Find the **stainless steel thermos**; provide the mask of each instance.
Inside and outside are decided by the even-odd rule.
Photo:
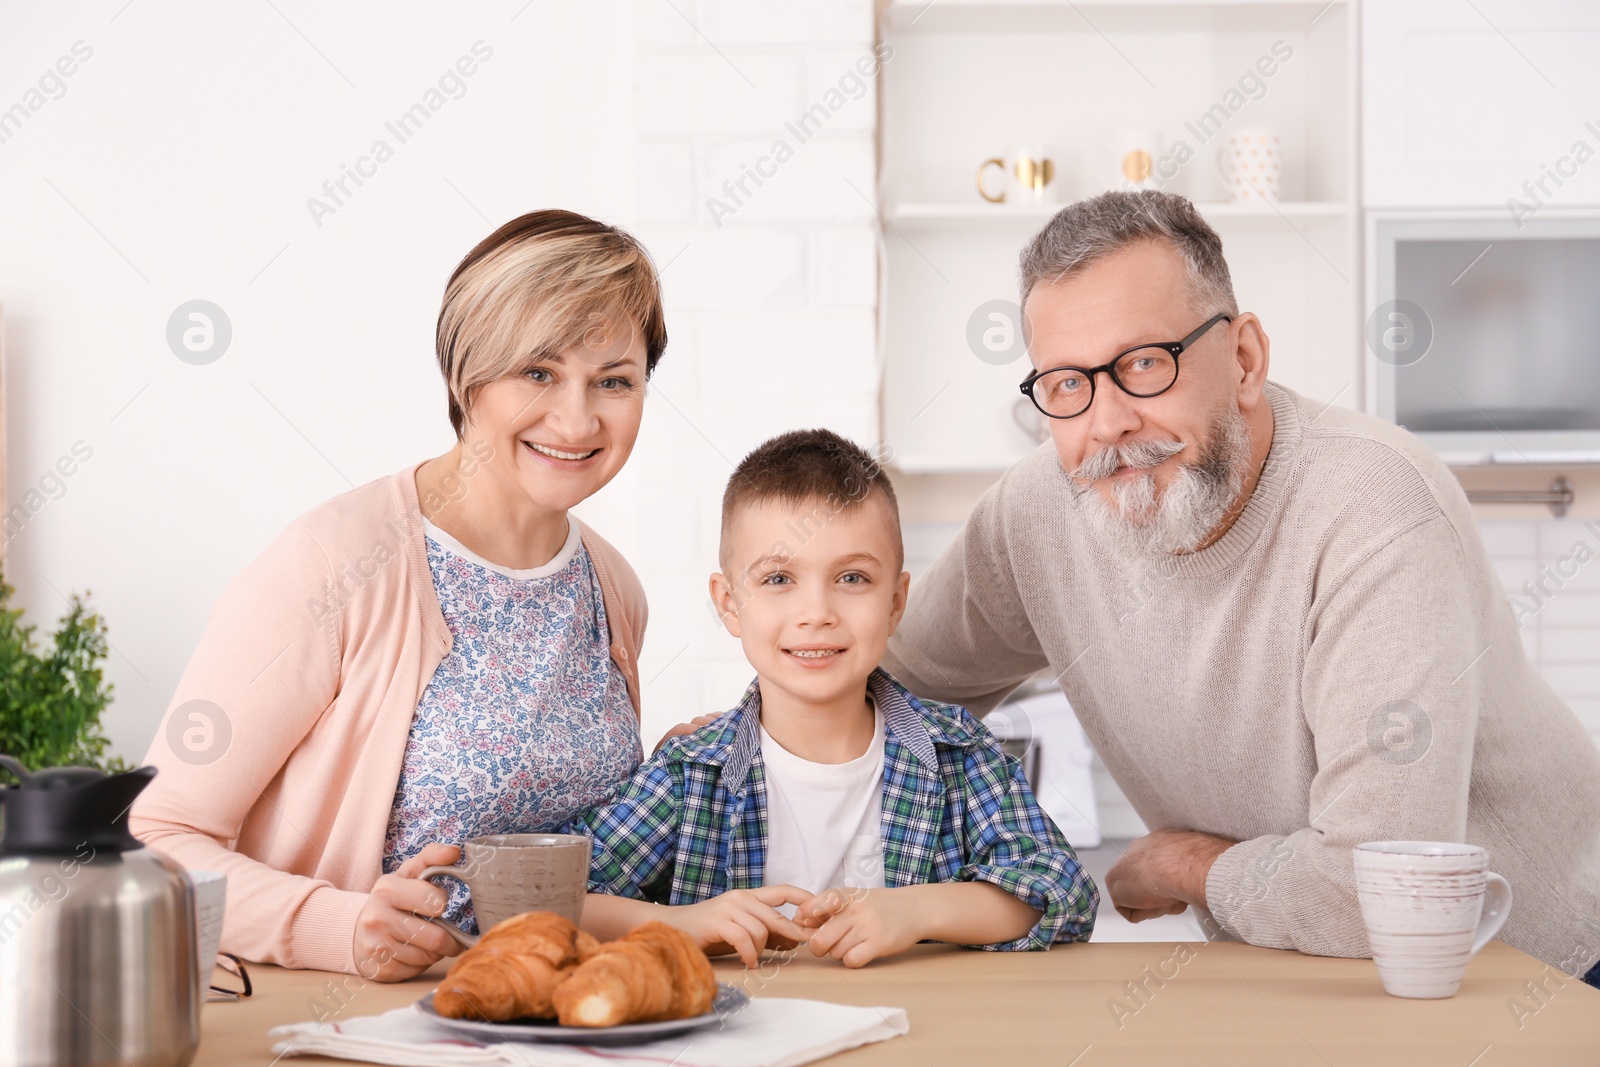
[[[127,809],[156,772],[149,767],[114,776],[82,766],[28,772],[17,760],[0,755],[0,762],[19,782],[0,791],[5,825],[0,844],[0,1067],[96,1067],[187,1067],[198,1047],[201,988],[197,965],[194,890],[178,865],[140,844],[127,830]]]

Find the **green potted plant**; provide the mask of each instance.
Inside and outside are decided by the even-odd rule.
[[[130,769],[122,760],[105,756],[109,741],[102,733],[100,715],[110,703],[112,686],[104,681],[102,666],[108,648],[105,623],[74,593],[47,648],[41,650],[34,639],[35,626],[23,622],[23,610],[10,606],[14,589],[0,577],[0,752],[14,756],[31,770],[57,766],[95,766],[113,774]]]

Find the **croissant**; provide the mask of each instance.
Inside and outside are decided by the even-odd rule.
[[[597,1027],[694,1017],[710,1010],[716,990],[715,976],[704,953],[685,932],[659,922],[648,922],[619,940],[600,944],[594,955],[578,965],[555,990],[552,1001],[562,1026]]]
[[[558,986],[584,959],[592,957],[599,948],[593,937],[578,932],[569,920],[551,912],[528,912],[500,922],[457,958],[434,993],[434,1009],[445,1017],[499,1022],[528,1016],[550,1018],[555,1014],[551,997]]]

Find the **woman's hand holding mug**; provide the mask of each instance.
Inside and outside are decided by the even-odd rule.
[[[433,842],[405,861],[395,872],[379,877],[358,917],[351,945],[358,973],[366,979],[386,982],[399,981],[415,976],[445,956],[455,956],[464,947],[439,927],[418,918],[417,914],[440,915],[448,903],[446,891],[418,876],[428,866],[454,863],[460,857],[460,848]]]

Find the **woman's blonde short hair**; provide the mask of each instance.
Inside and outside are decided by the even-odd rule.
[[[583,343],[593,329],[635,329],[646,347],[646,378],[652,373],[668,342],[657,273],[647,252],[635,238],[620,229],[567,210],[546,210],[529,213],[505,224],[471,250],[450,276],[439,315],[436,336],[437,357],[448,389],[450,421],[459,439],[477,390],[493,381],[521,373],[553,354]]]

